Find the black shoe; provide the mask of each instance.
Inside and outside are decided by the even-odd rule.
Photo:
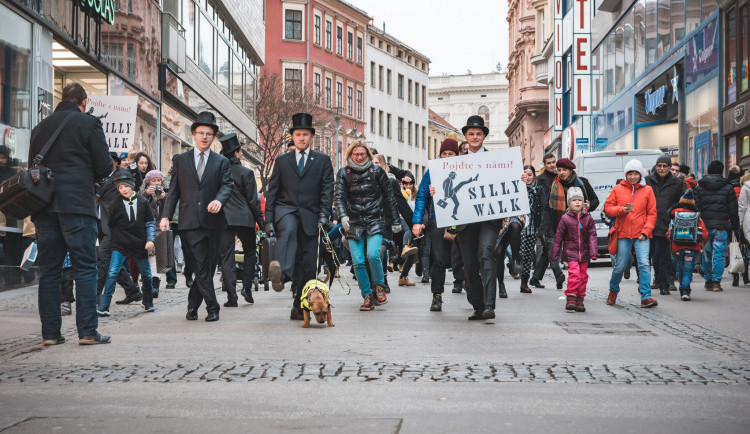
[[[482,311],[478,310],[475,310],[473,314],[469,317],[468,318],[469,321],[479,320],[483,320]]]
[[[229,301],[225,302],[223,306],[226,307],[238,307],[238,305],[237,300],[227,300]]]
[[[498,287],[498,294],[499,298],[508,298],[508,297],[505,286],[504,284],[499,284]]]
[[[660,289],[660,295],[670,295],[670,291],[667,289]]]
[[[116,301],[114,302],[119,305],[124,305],[129,304],[133,302],[137,302],[142,300],[142,296],[140,292],[137,293],[132,295],[127,295],[124,299]]]
[[[565,282],[565,278],[564,274],[561,273],[560,275],[556,276],[556,279],[557,289],[563,289],[563,283]]]
[[[461,293],[463,288],[463,284],[459,282],[455,282],[452,291],[452,293]]]
[[[624,272],[624,276],[623,274],[624,279],[630,279],[630,268],[627,268]]]
[[[198,318],[198,314],[197,309],[188,308],[186,316],[187,321],[188,320],[197,320]]]
[[[421,279],[421,283],[430,283],[430,281],[429,277],[426,273],[424,274],[423,274]]]
[[[156,276],[152,276],[152,297],[154,298],[158,298],[161,280],[160,278]]]
[[[539,288],[545,288],[545,286],[538,280],[534,278],[532,278],[529,280],[529,284],[534,287]]]
[[[438,312],[442,310],[442,296],[439,294],[433,294],[433,298],[432,303],[430,307],[430,311]]]
[[[206,322],[211,322],[218,321],[219,319],[219,313],[217,312],[210,312],[205,319]]]
[[[254,300],[252,294],[252,290],[248,290],[244,288],[243,288],[241,292],[241,294],[247,303],[252,304],[254,304]]]
[[[731,286],[734,287],[738,287],[739,285],[739,274],[737,273],[732,273],[733,278]]]
[[[485,308],[481,315],[482,319],[494,319],[496,316],[493,308],[489,307],[487,308]]]
[[[303,313],[301,309],[296,308],[292,307],[290,315],[290,320],[303,320],[304,318]]]
[[[191,278],[186,278],[186,286],[189,288],[191,288],[194,282],[194,280],[191,276]]]
[[[176,285],[173,283],[167,283],[165,287],[167,289],[174,289]]]

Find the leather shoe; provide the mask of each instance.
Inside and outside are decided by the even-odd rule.
[[[481,315],[483,319],[494,319],[495,317],[495,313],[493,308],[486,308],[482,313]]]
[[[198,314],[197,309],[188,308],[186,316],[187,321],[188,320],[197,320],[198,318]]]
[[[222,305],[225,307],[238,307],[238,304],[236,300],[229,300]]]
[[[545,288],[545,287],[539,280],[532,278],[531,278],[528,283],[532,286],[538,288]]]
[[[124,305],[129,304],[133,302],[141,301],[142,300],[142,296],[140,292],[131,295],[127,295],[124,299],[115,301],[116,304],[120,305]]]
[[[165,287],[167,289],[173,289],[175,288],[175,284],[171,283],[167,283]]]
[[[194,279],[192,278],[186,278],[186,284],[187,288],[193,287],[192,286],[194,282]]]
[[[565,275],[563,274],[559,274],[561,275],[556,276],[556,281],[557,289],[559,290],[563,289],[563,284],[565,281]]]
[[[463,288],[463,284],[461,283],[455,282],[452,291],[452,293],[461,293]]]
[[[217,312],[210,312],[205,319],[206,322],[211,322],[220,320],[219,319],[219,313]]]
[[[469,321],[479,320],[483,320],[482,311],[478,310],[475,310],[473,314],[469,317],[468,318]]]
[[[508,298],[508,297],[504,283],[500,284],[498,289],[499,297],[500,298]]]
[[[290,320],[303,320],[304,318],[303,314],[301,309],[296,308],[292,307],[290,315]]]
[[[247,303],[251,304],[255,303],[252,295],[252,290],[249,290],[244,288],[241,290],[241,294]]]

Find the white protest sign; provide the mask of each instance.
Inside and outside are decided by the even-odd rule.
[[[110,151],[115,152],[119,154],[128,150],[133,147],[138,100],[138,96],[125,96],[93,95],[88,98],[86,112],[100,119],[102,123],[105,136],[107,139]]]
[[[529,205],[526,186],[520,179],[523,171],[520,147],[504,149],[433,160],[429,162],[430,180],[435,189],[433,200],[438,228],[497,219],[512,216],[529,214]]]

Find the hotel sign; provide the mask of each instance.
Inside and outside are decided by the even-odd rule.
[[[553,0],[553,11],[554,25],[553,29],[554,45],[554,55],[553,59],[554,65],[554,72],[553,91],[554,89],[553,127],[555,131],[562,131],[563,129],[563,41],[563,20],[564,16],[563,5],[563,0]]]
[[[592,112],[592,99],[591,95],[592,77],[591,50],[591,28],[592,0],[576,0],[571,11],[573,15],[573,23],[572,66],[573,93],[570,95],[573,100],[573,115],[590,115]]]
[[[115,14],[116,10],[114,0],[74,0],[72,1],[78,4],[82,12],[98,21],[101,20],[113,26],[115,19]]]

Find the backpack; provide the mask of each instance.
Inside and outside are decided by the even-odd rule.
[[[673,243],[680,246],[695,246],[702,242],[702,233],[700,227],[700,214],[697,212],[676,212],[674,217],[670,224],[669,232],[669,236]]]

